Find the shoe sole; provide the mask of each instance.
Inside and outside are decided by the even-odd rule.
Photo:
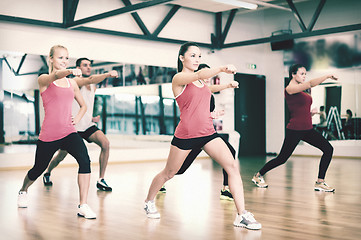
[[[82,217],[86,219],[96,219],[96,217],[92,217],[90,218],[84,217],[86,216],[79,213],[76,214],[80,217]]]
[[[97,184],[97,188],[102,191],[112,191],[112,188],[108,187],[105,187],[101,185],[99,187]]]
[[[268,185],[264,186],[261,186],[257,184],[255,180],[252,179],[252,181],[257,187],[262,188],[268,188]]]
[[[225,196],[221,195],[220,198],[222,200],[234,201],[234,199],[227,196]]]
[[[328,192],[333,192],[336,190],[334,189],[330,190],[326,190],[321,188],[314,188],[315,191],[319,191]]]
[[[263,227],[257,228],[252,228],[247,226],[243,224],[234,224],[234,223],[232,224],[236,227],[239,227],[248,229],[253,230],[259,230]]]
[[[152,216],[151,214],[147,214],[147,217],[151,219],[160,219],[160,216]]]

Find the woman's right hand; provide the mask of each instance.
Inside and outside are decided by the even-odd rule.
[[[81,77],[82,73],[81,70],[76,68],[77,69],[71,69],[69,70],[73,73],[71,74],[77,77]]]
[[[338,80],[338,77],[332,74],[327,77],[333,80]]]
[[[224,72],[230,74],[235,74],[237,71],[236,67],[234,65],[230,64],[222,67],[221,66],[222,72]]]

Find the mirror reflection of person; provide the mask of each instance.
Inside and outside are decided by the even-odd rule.
[[[344,132],[345,134],[347,139],[354,139],[354,127],[353,118],[352,120],[353,115],[352,111],[349,109],[346,110],[346,116],[345,114],[346,119],[344,123],[344,128],[343,126]]]
[[[106,191],[112,191],[112,188],[108,185],[104,179],[106,169],[109,157],[109,141],[103,132],[97,127],[95,122],[99,121],[100,116],[93,117],[94,100],[95,96],[96,85],[109,77],[113,78],[118,76],[117,71],[113,70],[107,73],[91,75],[92,66],[91,65],[91,61],[87,58],[79,58],[76,62],[76,68],[80,70],[83,76],[79,77],[75,77],[74,80],[78,86],[87,106],[87,110],[83,117],[75,126],[80,136],[89,143],[93,142],[98,145],[101,149],[99,157],[99,178],[96,185],[99,190]],[[56,155],[52,159],[43,177],[43,182],[45,186],[52,186],[52,182],[50,179],[50,175],[53,169],[67,156],[68,152],[65,150],[60,149]],[[79,110],[79,105],[73,102],[72,110],[73,115]]]
[[[326,75],[306,82],[306,68],[300,64],[293,64],[289,70],[289,78],[291,79],[288,85],[285,89],[285,97],[288,108],[290,112],[290,119],[286,129],[285,138],[280,152],[278,156],[268,162],[253,176],[252,181],[259,187],[268,187],[263,177],[267,172],[285,163],[289,158],[300,141],[302,140],[319,149],[323,152],[319,166],[319,171],[317,179],[314,186],[314,190],[318,191],[333,192],[335,189],[327,185],[324,180],[326,172],[329,166],[333,153],[333,147],[321,134],[313,128],[310,109],[312,102],[312,97],[307,90],[318,85],[328,79],[338,80],[334,75]]]
[[[323,106],[321,106],[319,112],[315,113],[318,114],[319,114],[320,122],[321,123],[317,124],[316,128],[321,134],[326,133],[330,140],[336,140],[337,139],[331,131],[327,129],[327,116],[325,111],[325,107]]]
[[[227,171],[230,190],[233,196],[235,205],[237,210],[237,214],[233,224],[234,226],[243,227],[256,230],[261,228],[261,224],[256,221],[252,213],[245,210],[243,184],[237,164],[227,146],[214,129],[210,111],[210,104],[211,92],[202,79],[207,79],[221,72],[235,75],[236,69],[233,65],[229,65],[212,68],[205,68],[195,72],[199,65],[201,56],[201,52],[196,43],[188,42],[181,46],[178,55],[178,73],[173,76],[172,83],[172,89],[181,113],[180,117],[180,121],[176,128],[165,168],[154,177],[145,200],[144,209],[148,218],[160,218],[160,215],[156,208],[154,200],[160,188],[177,173],[187,156],[194,147],[203,147],[203,149],[210,157],[216,161]]]
[[[28,202],[27,193],[28,189],[35,181],[46,169],[53,155],[57,150],[62,149],[70,153],[77,161],[79,166],[78,173],[78,181],[80,201],[78,207],[78,215],[88,219],[93,219],[97,217],[87,203],[91,169],[90,166],[90,161],[86,146],[74,127],[81,119],[87,110],[87,107],[76,82],[72,79],[67,78],[68,75],[81,76],[81,69],[67,69],[68,63],[68,51],[64,46],[56,45],[51,48],[49,55],[49,74],[41,74],[38,79],[39,89],[43,102],[45,115],[37,143],[34,166],[30,169],[26,175],[18,196],[18,207],[23,208],[28,207]],[[80,107],[76,115],[72,118],[72,106],[74,98]]]

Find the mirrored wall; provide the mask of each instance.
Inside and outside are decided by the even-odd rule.
[[[357,140],[361,139],[361,32],[345,34],[297,40],[292,50],[284,51],[284,58],[285,72],[288,72],[288,67],[295,63],[299,63],[306,67],[307,73],[307,80],[331,74],[335,75],[340,79],[337,81],[327,80],[320,85],[312,88],[311,93],[313,101],[311,108],[313,115],[312,121],[315,129],[319,131],[329,140]]]

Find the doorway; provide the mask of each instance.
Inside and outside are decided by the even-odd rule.
[[[235,81],[239,82],[239,88],[235,89],[235,130],[241,135],[240,142],[239,155],[266,155],[265,146],[265,125],[266,121],[265,110],[265,76],[261,75],[257,75],[237,73],[235,76]]]

